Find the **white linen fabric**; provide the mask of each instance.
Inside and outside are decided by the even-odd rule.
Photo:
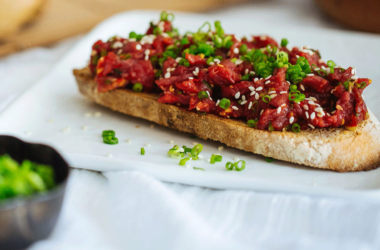
[[[48,239],[35,243],[30,249],[36,250],[53,249],[238,249],[380,249],[380,222],[379,203],[360,200],[351,200],[290,194],[245,191],[217,190],[162,182],[139,172],[116,172],[100,173],[82,170],[72,170],[61,215],[55,230]],[[11,101],[46,72],[79,38],[72,38],[50,48],[37,48],[0,59],[0,110],[4,109]],[[253,24],[255,20],[265,18],[269,22],[308,26],[337,27],[324,18],[320,13],[315,11],[316,7],[313,2],[304,0],[284,1],[255,1],[210,13],[214,18],[221,15],[245,18]]]

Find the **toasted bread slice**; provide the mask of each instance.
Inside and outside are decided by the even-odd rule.
[[[277,159],[322,169],[328,169],[341,172],[352,171],[370,170],[378,167],[380,163],[380,124],[371,112],[370,118],[360,123],[355,131],[349,131],[343,128],[335,128],[307,130],[299,133],[261,130],[248,127],[245,122],[216,116],[211,114],[201,115],[177,106],[157,102],[158,94],[136,93],[127,89],[118,89],[103,93],[98,93],[97,86],[88,67],[80,70],[73,71],[81,93],[95,102],[110,109],[136,117],[142,118],[173,129],[194,134],[203,139],[211,139],[239,149]]]

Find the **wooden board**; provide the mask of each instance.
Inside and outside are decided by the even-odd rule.
[[[86,32],[98,23],[108,17],[116,13],[128,10],[139,9],[147,9],[193,11],[201,12],[231,4],[246,1],[244,0],[158,0],[154,1],[150,0],[141,0],[137,1],[123,0],[49,0],[39,17],[33,22],[22,29],[17,33],[7,37],[0,42],[0,56],[2,56],[24,49],[36,46],[47,45],[68,37]]]

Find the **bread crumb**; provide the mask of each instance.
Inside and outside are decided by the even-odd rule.
[[[94,115],[95,117],[99,117],[103,114],[100,112],[95,112]]]
[[[126,140],[127,143],[131,143],[131,140],[129,139]]]
[[[191,143],[194,145],[195,145],[199,144],[196,142]]]
[[[107,152],[106,157],[112,158],[114,156],[110,153],[108,153]]]
[[[139,128],[141,126],[137,125],[136,124],[135,128]]]
[[[86,126],[82,126],[82,130],[87,130],[89,128]]]
[[[223,146],[219,146],[218,149],[220,151],[224,149],[224,147]]]
[[[88,112],[87,112],[83,114],[85,115],[83,116],[88,117],[92,117],[92,113]]]
[[[174,144],[174,140],[170,140],[169,142],[170,144]]]

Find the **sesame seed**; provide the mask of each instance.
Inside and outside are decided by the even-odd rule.
[[[261,116],[264,111],[264,109],[262,109],[260,113]]]
[[[144,56],[146,57],[144,58],[146,61],[149,60],[149,55],[148,54]]]
[[[147,143],[144,145],[147,147],[151,147],[151,144]]]
[[[286,105],[286,103],[284,103],[280,106],[283,107],[287,106]]]
[[[316,100],[317,102],[317,99],[313,97],[309,97],[310,100],[315,102]]]
[[[184,152],[184,148],[180,148],[179,150],[180,152]]]
[[[233,160],[235,161],[239,161],[239,158],[238,157],[234,157]]]
[[[171,76],[170,72],[167,72],[164,77],[166,78],[170,78]]]
[[[314,76],[314,74],[312,73],[308,74],[306,75],[308,76]]]
[[[277,109],[277,113],[280,114],[281,112],[281,107],[278,107]]]
[[[215,65],[215,63],[214,62],[210,62],[209,65]]]
[[[123,43],[119,41],[115,41],[117,42],[113,43],[112,47],[116,49],[116,48],[120,48],[123,47]]]
[[[187,78],[190,80],[195,79],[192,77]]]
[[[253,71],[248,72],[253,75],[255,75],[255,72]]]
[[[292,117],[294,116],[290,117],[289,122],[291,125],[294,121],[294,117]]]
[[[235,95],[235,99],[238,99],[240,96],[240,92],[237,92]]]
[[[270,95],[271,98],[272,99],[277,96],[277,94],[274,94]]]
[[[220,151],[224,149],[224,147],[223,146],[219,146],[218,149]]]
[[[289,81],[285,81],[290,85],[291,83]]]
[[[91,117],[92,115],[92,113],[88,112],[87,112],[83,115],[86,117]]]
[[[311,105],[313,105],[316,104],[312,101],[308,101],[308,103]]]
[[[253,91],[250,93],[250,96],[256,95],[254,94],[257,92]]]
[[[242,105],[243,105],[247,103],[246,99],[245,101],[243,101],[239,104]]]
[[[299,58],[299,55],[296,55],[296,58]]]
[[[303,85],[301,84],[300,83],[300,87],[304,92],[305,90],[305,89]]]
[[[320,107],[318,107],[314,109],[316,110],[314,111],[319,112],[323,112],[323,109]]]
[[[264,36],[260,36],[260,40],[266,40],[267,38],[267,36],[263,35]]]
[[[240,53],[239,52],[239,49],[238,48],[234,48],[233,52],[236,54]]]
[[[268,94],[273,94],[277,92],[275,91],[272,91],[268,92]]]
[[[309,108],[306,104],[304,106],[303,104],[303,108],[306,110],[309,110]]]
[[[240,59],[238,59],[235,61],[235,65],[239,65],[240,64],[244,62]]]
[[[255,95],[255,99],[258,100],[259,98],[259,94],[257,92]]]
[[[281,91],[280,94],[287,94],[287,91]]]
[[[141,50],[142,48],[143,47],[139,44],[136,45],[136,50]]]
[[[204,160],[204,156],[202,155],[198,155],[198,158],[202,160],[203,158]]]
[[[195,145],[199,144],[196,142],[191,143],[194,145]]]
[[[331,112],[331,114],[335,114],[336,110],[335,110]]]
[[[131,140],[129,139],[126,140],[127,143],[131,143]]]
[[[344,110],[343,109],[340,105],[336,105],[336,109],[340,110]]]
[[[82,126],[82,130],[87,130],[89,128],[86,126]]]
[[[254,82],[256,82],[260,79],[256,78],[255,77]]]
[[[169,140],[169,142],[170,144],[174,144],[174,140]]]
[[[313,129],[315,129],[315,127],[313,125],[309,124],[308,125]]]
[[[310,115],[310,119],[313,120],[315,117],[315,112],[314,112]]]
[[[147,50],[146,49],[144,53],[146,54],[144,55],[149,55],[150,54],[150,50],[148,49]]]
[[[271,76],[266,77],[265,80],[267,80],[273,75],[269,75]]]
[[[353,75],[357,74],[356,73],[356,68],[354,68],[356,67],[352,68],[351,73]]]
[[[266,84],[268,84],[272,81],[269,80],[268,79],[265,83]]]
[[[178,63],[179,63],[182,58],[180,57],[178,57],[174,60]]]
[[[357,76],[352,76],[351,79],[356,80],[360,77]]]
[[[220,101],[221,100],[217,100],[216,105],[217,107],[218,105]]]
[[[214,58],[214,62],[217,64],[221,63],[220,62],[220,60],[216,58],[215,60]]]
[[[308,112],[305,112],[306,118],[309,119],[309,116]]]
[[[255,89],[253,86],[249,86],[248,89],[252,91],[256,90]]]
[[[324,113],[317,113],[318,118],[319,117],[323,117],[324,115]]]
[[[95,112],[94,115],[95,117],[99,117],[103,114],[100,112]]]
[[[232,109],[235,110],[239,110],[238,107],[234,106],[232,106]]]
[[[243,94],[242,96],[242,100],[245,101],[246,99],[246,98]]]
[[[189,164],[187,164],[186,167],[188,169],[190,169],[192,166]]]
[[[112,158],[114,156],[110,153],[108,153],[107,152],[106,157]]]
[[[255,90],[257,91],[261,91],[263,88],[264,87],[259,87]]]
[[[251,109],[252,106],[252,102],[250,102],[248,108],[249,109]]]
[[[249,69],[245,69],[245,74],[248,74],[249,73]]]

